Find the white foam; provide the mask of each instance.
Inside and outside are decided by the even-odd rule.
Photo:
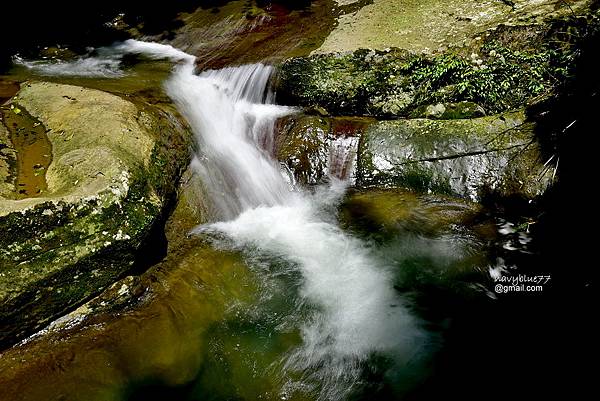
[[[304,279],[300,296],[306,302],[314,306],[317,311],[301,327],[304,344],[287,361],[287,368],[313,373],[323,380],[326,398],[347,391],[347,387],[360,373],[360,364],[376,352],[393,354],[396,362],[406,363],[417,355],[424,343],[424,334],[419,327],[418,322],[407,309],[405,303],[392,288],[390,275],[385,268],[376,264],[369,251],[361,241],[349,236],[336,226],[323,220],[320,216],[318,204],[311,198],[297,198],[289,204],[249,209],[233,221],[213,223],[211,228],[226,234],[240,246],[251,246],[273,255],[280,255],[298,267]]]
[[[301,323],[303,346],[287,357],[285,368],[303,372],[320,382],[321,399],[342,397],[359,375],[361,363],[377,352],[393,352],[396,362],[405,363],[413,358],[424,342],[424,335],[415,319],[393,288],[387,270],[376,263],[363,243],[345,233],[321,213],[322,209],[337,202],[343,196],[345,185],[333,179],[332,187],[323,188],[315,195],[292,193],[276,162],[267,151],[273,140],[275,119],[293,110],[270,104],[273,96],[267,89],[272,68],[259,64],[209,71],[196,76],[190,65],[178,66],[166,85],[167,91],[196,133],[198,145],[199,172],[223,221],[211,225],[209,229],[224,233],[240,247],[284,258],[298,268],[303,278],[299,300],[312,306],[315,311],[308,320]]]
[[[291,112],[289,108],[258,102],[266,99],[265,91],[272,68],[260,64],[214,71],[208,71],[196,76],[191,65],[178,66],[166,85],[167,92],[193,129],[197,139],[201,168],[197,170],[204,182],[219,218],[232,219],[246,209],[263,205],[269,206],[284,203],[289,194],[289,190],[276,162],[268,156],[266,150],[272,143],[274,123],[277,118]],[[262,141],[264,146],[256,146]]]
[[[104,48],[99,51],[110,56],[114,53],[120,53],[124,54],[129,53],[138,54],[142,54],[149,58],[160,59],[168,59],[175,62],[182,61],[189,63],[193,63],[195,61],[195,57],[169,45],[151,42],[147,42],[130,39],[109,48]]]
[[[182,61],[189,65],[193,65],[195,57],[171,46],[157,43],[139,41],[130,39],[109,47],[102,47],[95,50],[96,55],[80,57],[71,61],[53,60],[43,60],[29,61],[17,56],[13,58],[14,62],[27,68],[41,75],[54,76],[74,76],[108,78],[117,78],[125,75],[121,68],[121,60],[124,54],[140,54],[153,59],[167,59],[176,62]]]
[[[78,76],[89,77],[116,78],[124,75],[120,68],[120,61],[118,58],[98,57],[93,57],[81,58],[71,61],[44,60],[32,61],[28,61],[18,57],[12,58],[16,64],[21,65],[41,75],[54,76]]]

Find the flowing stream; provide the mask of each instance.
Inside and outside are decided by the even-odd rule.
[[[292,188],[278,164],[268,152],[273,147],[275,119],[290,113],[293,109],[273,104],[273,95],[268,86],[273,67],[260,64],[233,67],[194,74],[195,58],[169,46],[133,41],[128,41],[118,47],[120,51],[139,53],[158,58],[169,58],[179,62],[165,85],[167,92],[192,127],[197,143],[197,152],[193,165],[213,203],[218,222],[198,227],[195,232],[224,233],[230,245],[258,258],[276,257],[293,266],[300,274],[298,295],[292,292],[287,296],[295,298],[296,321],[302,334],[302,345],[281,360],[281,372],[300,373],[300,382],[286,382],[287,391],[295,391],[297,387],[307,386],[318,392],[320,399],[343,399],[361,375],[362,364],[377,352],[392,358],[397,368],[415,362],[427,337],[418,322],[392,287],[390,276],[385,266],[379,265],[362,242],[346,234],[331,219],[331,209],[343,195],[344,184],[333,179],[330,187],[309,194]]]
[[[137,54],[151,59],[169,60],[174,66],[164,85],[165,91],[192,128],[196,141],[192,167],[201,182],[203,195],[210,201],[212,220],[194,229],[191,235],[208,238],[213,248],[241,253],[260,282],[257,300],[238,313],[255,316],[252,328],[244,328],[243,317],[233,318],[233,323],[243,328],[213,332],[214,343],[228,336],[235,338],[232,352],[242,352],[239,334],[256,330],[252,341],[267,341],[272,353],[262,362],[256,347],[245,359],[253,366],[240,376],[248,389],[267,375],[271,390],[247,390],[245,398],[342,400],[356,397],[371,384],[384,380],[404,390],[423,374],[421,369],[434,348],[432,334],[423,328],[423,323],[411,310],[411,304],[393,287],[397,282],[391,265],[366,242],[345,232],[337,224],[337,210],[349,183],[332,176],[329,185],[310,190],[297,187],[288,171],[274,157],[277,119],[299,111],[293,108],[274,104],[274,95],[269,86],[274,68],[263,63],[196,72],[197,58],[171,46],[155,43],[129,40],[109,48],[99,49],[93,57],[55,63],[16,61],[36,73],[63,77],[110,78],[127,76],[127,72],[121,70],[120,61],[125,54]],[[352,170],[349,150],[356,146],[354,139],[339,138],[332,147],[330,157],[330,174],[340,177]],[[202,385],[205,375],[213,377],[200,393],[221,399],[214,393],[215,383],[225,380],[226,373],[204,373],[196,379]],[[204,369],[223,369],[215,351]],[[186,317],[185,306],[175,304],[167,307],[181,308],[181,316]],[[228,389],[221,389],[223,399],[228,399]]]

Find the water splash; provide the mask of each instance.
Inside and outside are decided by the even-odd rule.
[[[278,164],[267,151],[273,144],[275,119],[291,112],[290,108],[272,105],[273,95],[267,87],[272,68],[259,64],[205,72],[196,77],[191,64],[176,67],[174,74],[166,85],[168,93],[192,127],[197,138],[199,170],[205,184],[224,220],[202,228],[224,233],[240,247],[281,257],[297,266],[304,277],[298,304],[308,304],[315,309],[308,319],[300,324],[304,345],[286,358],[284,369],[304,372],[305,383],[317,383],[320,399],[341,399],[349,392],[361,373],[361,364],[375,352],[392,352],[400,363],[407,363],[417,355],[424,341],[424,336],[416,320],[392,288],[390,274],[381,266],[377,266],[364,244],[344,232],[320,213],[324,206],[336,202],[343,193],[343,185],[335,185],[314,195],[291,193]]]
[[[295,199],[287,204],[249,209],[233,221],[213,223],[210,228],[226,234],[240,246],[274,255],[279,255],[300,270],[303,278],[298,301],[299,309],[309,308],[312,312],[300,325],[304,345],[288,355],[283,365],[285,371],[303,372],[302,386],[318,389],[318,398],[325,400],[343,399],[353,388],[362,373],[363,364],[374,353],[392,354],[397,365],[405,365],[417,358],[425,339],[417,321],[408,310],[405,303],[392,289],[389,271],[376,264],[368,248],[360,241],[348,235],[321,215],[323,198],[304,196]],[[288,383],[288,392],[300,388],[299,383]],[[330,201],[337,197],[325,191],[322,195]]]

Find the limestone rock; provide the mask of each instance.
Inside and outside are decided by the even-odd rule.
[[[24,110],[45,127],[52,146],[52,161],[46,172],[47,190],[35,197],[18,199],[7,191],[5,182],[0,199],[0,325],[0,344],[5,346],[47,323],[52,319],[97,293],[143,262],[148,255],[161,248],[156,246],[144,251],[144,247],[155,240],[153,232],[164,222],[164,216],[180,175],[189,161],[189,136],[186,129],[169,110],[131,102],[109,93],[80,87],[40,82],[24,84],[12,101],[11,106]],[[0,164],[1,181],[7,181],[7,169]],[[6,140],[5,128],[0,124],[0,143]]]

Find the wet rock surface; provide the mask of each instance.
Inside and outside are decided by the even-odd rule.
[[[492,193],[500,197],[516,196],[531,199],[544,193],[553,180],[553,171],[545,166],[541,151],[533,131],[534,125],[526,120],[522,111],[507,114],[464,120],[448,120],[444,121],[423,119],[384,121],[371,125],[362,138],[359,148],[357,184],[364,187],[391,186],[407,187],[424,192],[445,193],[480,201],[485,194]]]
[[[283,118],[278,125],[278,138],[276,146],[277,157],[287,168],[293,176],[295,183],[302,185],[311,185],[322,184],[331,177],[355,183],[356,177],[357,154],[359,138],[373,120],[366,118],[358,118],[342,117],[332,118],[320,115],[300,114]]]
[[[377,244],[378,258],[397,269],[393,288],[403,293],[421,289],[429,301],[418,301],[435,319],[454,308],[460,311],[448,334],[449,343],[461,337],[463,347],[450,346],[451,363],[443,369],[451,380],[426,383],[425,399],[454,386],[470,400],[495,385],[492,381],[509,370],[526,378],[546,361],[555,362],[556,356],[538,345],[557,324],[550,312],[547,325],[536,327],[544,302],[523,308],[482,308],[481,298],[492,299],[489,269],[509,266],[487,254],[489,242],[504,240],[504,250],[531,255],[529,229],[536,221],[491,223],[476,202],[484,195],[515,196],[529,200],[545,192],[555,178],[557,162],[542,151],[532,123],[520,109],[535,97],[551,97],[571,60],[571,52],[553,49],[536,50],[549,38],[545,17],[580,11],[587,2],[505,1],[476,2],[434,1],[337,1],[350,10],[318,52],[334,52],[284,62],[281,102],[306,106],[306,113],[280,120],[276,153],[299,185],[323,184],[331,176],[350,179],[354,185],[339,207],[342,228]],[[29,400],[67,399],[98,400],[184,396],[193,381],[203,397],[252,398],[275,391],[282,384],[256,378],[256,371],[267,371],[282,352],[302,342],[297,332],[286,332],[267,349],[263,330],[252,338],[242,305],[253,311],[260,284],[238,253],[219,251],[202,238],[183,235],[206,220],[210,209],[196,201],[203,198],[203,188],[189,170],[184,176],[177,207],[167,224],[168,256],[146,274],[115,280],[146,264],[138,255],[157,250],[153,228],[162,236],[162,218],[184,164],[184,141],[165,134],[183,129],[167,109],[157,109],[124,100],[115,107],[86,91],[102,109],[75,125],[91,124],[84,142],[76,129],[51,122],[48,106],[29,99],[12,101],[47,128],[55,160],[46,168],[48,189],[35,198],[16,199],[19,157],[9,131],[0,123],[0,232],[0,273],[0,349],[61,315],[35,337],[0,354],[0,399]],[[176,27],[155,37],[201,53],[217,52],[220,56],[200,60],[201,67],[218,66],[237,60],[252,61],[275,54],[271,61],[317,48],[327,27],[299,27],[308,40],[296,40],[292,34],[273,40],[286,25],[263,29],[270,24],[294,24],[312,13],[291,15],[251,8],[235,14],[236,24],[222,18],[231,12],[217,7],[178,17],[191,27]],[[141,139],[122,136],[106,152],[97,150],[108,143],[106,133],[91,129],[94,124],[115,127],[97,116],[130,113],[132,103],[139,115],[148,112]],[[529,363],[519,366],[489,361],[489,341],[501,341],[530,332],[525,342],[512,342]],[[131,76],[136,90],[124,90],[122,82],[89,81],[95,88],[114,88],[125,97],[134,92],[162,108],[168,101],[163,94],[144,91],[149,84]],[[78,115],[79,92],[65,91],[51,100]],[[561,26],[560,46],[585,33],[585,26],[565,21]],[[359,47],[383,48],[401,46],[415,52],[433,53],[453,48],[456,54],[422,58],[401,50],[355,50]],[[0,82],[0,103],[13,97],[19,86]],[[516,311],[524,324],[498,325],[498,316],[513,316]],[[81,169],[86,161],[99,166],[105,157],[116,170]],[[481,31],[507,17],[520,26],[501,26],[478,37]],[[410,25],[394,12],[403,7],[414,8]],[[108,290],[70,313],[64,313],[107,286]],[[454,362],[474,366],[466,377]],[[23,297],[14,288],[15,278],[24,281]],[[380,121],[355,115],[408,119]],[[246,51],[250,42],[259,43],[256,55]],[[234,325],[244,334],[237,336],[227,331]],[[215,35],[215,42],[190,41]],[[255,344],[254,355],[239,349]],[[243,43],[219,46],[245,36]],[[131,29],[122,18],[114,23]],[[549,230],[557,239],[565,233]],[[381,18],[386,6],[394,10]],[[50,303],[36,309],[41,299]],[[209,14],[217,15],[205,26]]]
[[[243,64],[259,62],[271,63],[295,56],[306,55],[321,45],[323,41],[335,24],[335,16],[338,12],[333,0],[285,1],[270,2],[252,1],[230,1],[214,7],[202,7],[190,12],[180,14],[178,20],[182,26],[167,36],[152,37],[152,40],[166,40],[172,45],[198,57],[197,63],[200,69],[219,68],[233,64]]]
[[[145,393],[145,383],[160,382],[162,386],[176,387],[187,385],[200,375],[211,376],[201,368],[219,358],[226,358],[228,363],[240,365],[243,357],[237,350],[240,343],[228,343],[219,351],[209,341],[223,320],[232,314],[237,315],[243,306],[256,301],[259,283],[255,275],[237,252],[215,250],[204,237],[186,235],[198,224],[205,223],[208,215],[207,205],[203,203],[202,188],[197,176],[188,168],[180,182],[178,203],[165,225],[165,234],[168,239],[169,250],[165,259],[139,276],[128,276],[114,283],[99,295],[75,310],[61,317],[22,343],[0,353],[0,398],[13,400],[58,399],[65,396],[74,400],[117,400]],[[46,374],[48,368],[59,360],[65,372],[58,377]],[[253,397],[255,389],[238,377],[240,384]],[[272,383],[255,382],[256,387],[274,386]],[[293,334],[293,342],[299,338]]]
[[[0,297],[2,304],[0,311],[0,343],[4,346],[45,325],[53,318],[102,290],[128,271],[145,263],[145,257],[161,253],[159,242],[144,252],[148,244],[158,241],[154,232],[160,226],[179,177],[188,160],[189,138],[186,130],[169,111],[127,101],[108,93],[79,87],[39,82],[25,83],[8,105],[8,114],[22,108],[46,129],[46,135],[52,145],[52,160],[46,172],[47,189],[37,196],[20,199],[12,195],[6,182],[11,180],[10,170],[1,170],[5,189],[0,200],[0,244]]]
[[[547,165],[539,142],[534,133],[535,123],[529,121],[521,111],[477,118],[448,120],[420,119],[404,119],[381,121],[364,118],[330,117],[300,114],[282,119],[279,124],[278,157],[286,166],[300,185],[313,185],[325,182],[331,177],[346,179],[356,188],[407,188],[424,193],[446,194],[478,201],[490,196],[531,200],[545,193],[554,180],[554,169]]]

